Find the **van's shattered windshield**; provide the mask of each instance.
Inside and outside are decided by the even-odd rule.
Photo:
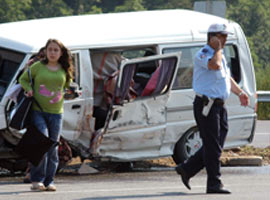
[[[10,82],[19,68],[20,64],[25,56],[25,54],[14,51],[9,50],[2,48],[0,48],[0,101],[1,101],[4,95],[6,90],[10,83]]]

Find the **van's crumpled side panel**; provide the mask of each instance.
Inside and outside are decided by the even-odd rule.
[[[155,157],[160,154],[160,149],[162,145],[162,142],[165,136],[166,126],[166,108],[165,106],[168,98],[168,94],[162,96],[156,97],[152,97],[147,100],[139,100],[125,104],[124,107],[120,106],[115,107],[113,112],[115,113],[118,112],[118,116],[115,121],[111,120],[107,132],[104,136],[102,142],[97,151],[100,156],[104,156],[118,160],[139,160],[139,159]]]
[[[160,124],[162,124],[166,122],[165,113],[165,105],[167,101],[167,95],[158,97],[155,98],[157,99],[153,100],[154,97],[150,98],[147,100],[139,100],[129,103],[125,104],[124,107],[120,106],[118,106],[114,108],[114,112],[118,111],[119,113],[118,118],[114,121],[112,120],[109,125],[109,131],[111,132],[128,130],[138,128],[153,126]]]

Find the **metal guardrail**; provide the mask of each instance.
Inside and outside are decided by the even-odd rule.
[[[257,94],[258,102],[270,102],[270,91],[257,91]]]

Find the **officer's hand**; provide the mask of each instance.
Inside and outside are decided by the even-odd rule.
[[[218,37],[214,36],[213,35],[210,39],[209,43],[212,48],[216,51],[220,50],[222,47],[221,42]]]
[[[246,93],[242,93],[239,97],[240,101],[242,106],[248,106],[249,104],[249,98],[247,94]]]

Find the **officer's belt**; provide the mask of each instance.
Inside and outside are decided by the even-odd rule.
[[[203,95],[196,93],[196,97],[200,98],[204,103],[206,106],[208,103],[209,99],[210,98],[205,95]],[[223,99],[219,98],[211,98],[214,100],[214,104],[216,105],[220,105],[223,106],[225,102],[224,101]]]

